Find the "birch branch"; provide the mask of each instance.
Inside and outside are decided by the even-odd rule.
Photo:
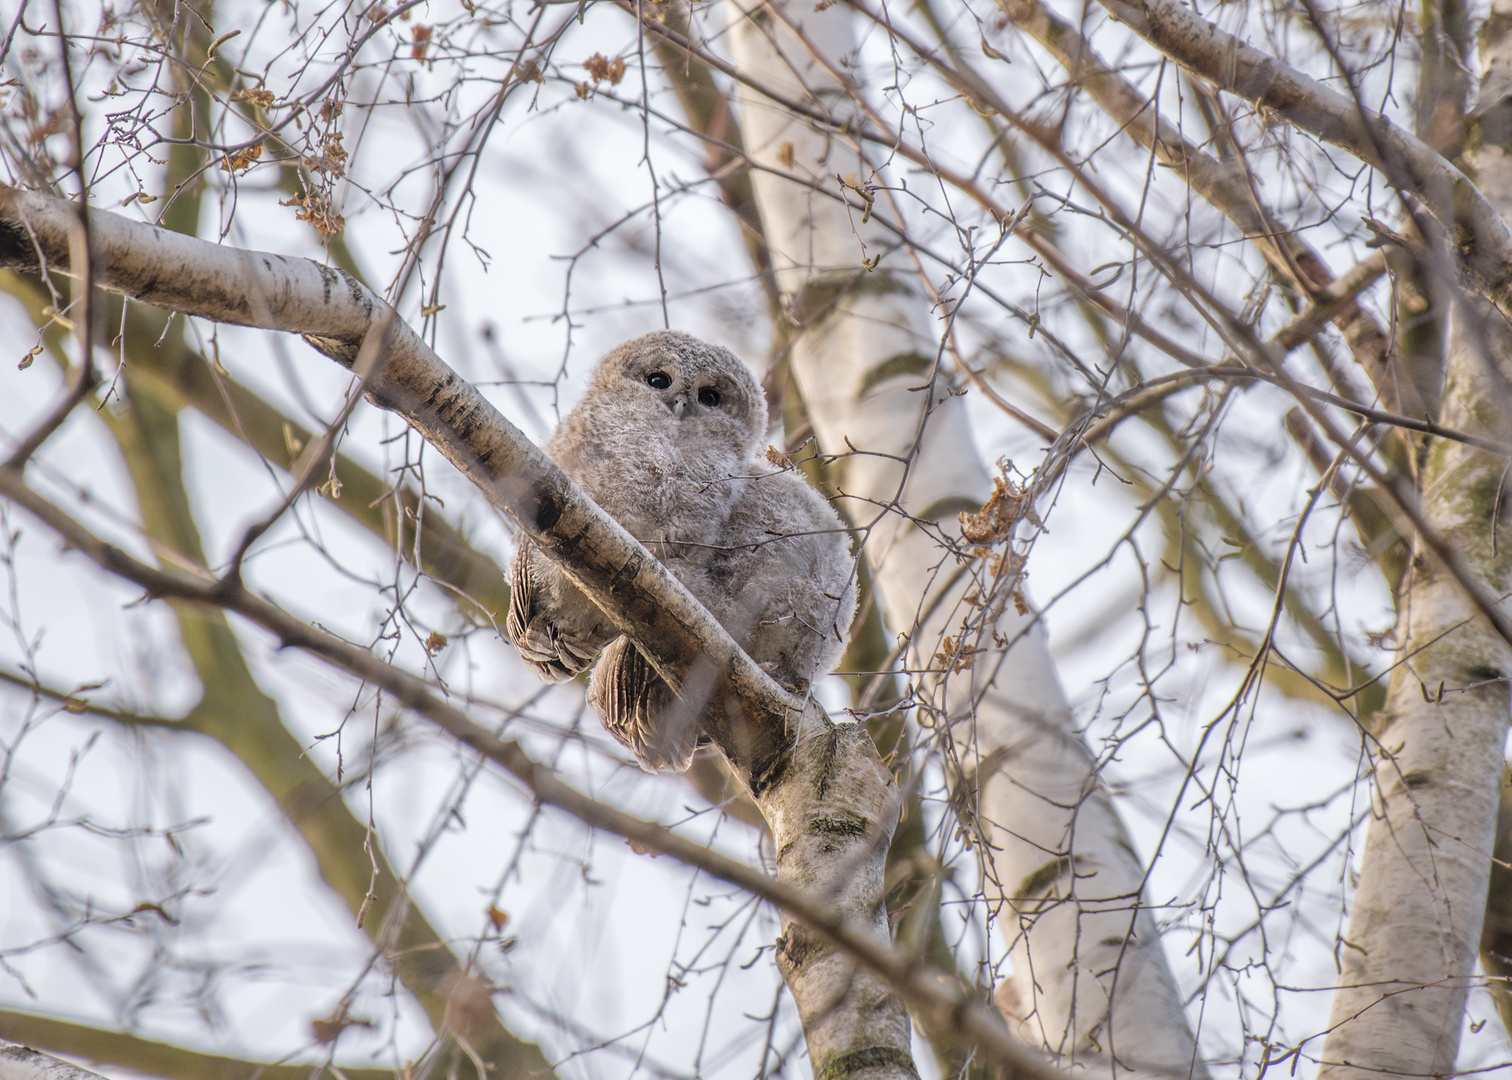
[[[28,1047],[6,1042],[0,1042],[0,1080],[106,1080],[98,1074]]]
[[[1307,76],[1223,30],[1175,0],[1099,0],[1112,17],[1130,27],[1164,55],[1220,89],[1243,98],[1382,171],[1401,191],[1414,194],[1432,193],[1424,204],[1454,241],[1466,271],[1503,310],[1512,310],[1512,229],[1478,187],[1456,167],[1427,144],[1379,114],[1365,112],[1354,99]]]
[[[633,537],[592,503],[552,462],[470,385],[445,364],[403,320],[393,317],[388,332],[383,370],[368,381],[367,394],[375,405],[399,413],[517,523],[545,553],[561,562],[571,577],[642,650],[674,688],[682,688],[697,657],[706,657],[720,668],[710,700],[721,704],[731,693],[751,719],[752,731],[734,742],[728,724],[715,734],[759,786],[778,765],[804,708],[741,652],[725,630]],[[331,358],[350,366],[367,334],[389,308],[349,274],[306,260],[224,247],[92,209],[89,214],[95,258],[95,284],[165,309],[221,322],[303,334]],[[17,270],[69,269],[68,231],[74,214],[71,202],[0,186],[0,266]]]

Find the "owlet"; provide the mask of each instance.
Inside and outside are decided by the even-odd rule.
[[[660,331],[626,342],[600,360],[584,397],[566,417],[544,449],[584,491],[656,555],[759,664],[790,689],[800,690],[830,670],[843,651],[855,603],[853,564],[844,527],[826,501],[795,472],[777,470],[757,456],[766,428],[765,396],[744,363],[730,352],[680,332]],[[697,744],[704,702],[678,699],[639,653],[545,556],[523,541],[512,566],[508,634],[523,658],[550,682],[572,677],[601,656],[590,683],[589,700],[609,730],[649,770],[686,768]]]

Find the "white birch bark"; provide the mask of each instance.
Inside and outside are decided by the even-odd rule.
[[[1320,1077],[1326,1080],[1376,1080],[1384,1071],[1394,1076],[1441,1076],[1454,1069],[1485,911],[1508,725],[1512,649],[1436,559],[1419,551],[1401,604],[1398,634],[1404,662],[1393,674],[1376,752],[1374,804],[1349,928],[1340,950],[1341,967]],[[1419,474],[1426,519],[1497,596],[1512,586],[1512,546],[1506,533],[1506,458],[1458,443],[1436,439]],[[1505,316],[1479,297],[1465,296],[1455,305],[1439,422],[1472,432],[1505,437],[1508,433],[1508,376],[1512,371],[1512,329]],[[1509,110],[1503,99],[1512,91],[1512,43],[1506,33],[1512,0],[1496,0],[1482,42],[1481,130],[1488,133],[1487,113]],[[1485,143],[1467,155],[1466,163],[1491,205],[1505,217],[1512,213],[1512,162],[1503,146]]]
[[[980,509],[993,489],[962,404],[942,374],[927,393],[910,389],[930,381],[939,345],[926,300],[894,235],[837,200],[837,173],[863,185],[871,178],[855,147],[798,119],[743,86],[738,89],[746,151],[764,167],[752,177],[781,292],[800,329],[789,358],[822,451],[859,450],[838,463],[838,481],[854,523],[867,529],[866,551],[890,627],[911,634],[905,665],[911,670],[941,667],[934,655],[945,635],[960,637],[968,621],[985,649],[968,676],[934,676],[918,687],[920,699],[935,707],[919,713],[945,746],[983,839],[985,886],[995,908],[1006,909],[998,930],[1012,942],[1014,974],[997,999],[1020,1038],[1056,1052],[1063,1064],[1114,1054],[1123,1067],[1144,1067],[1178,1075],[1204,1072],[1149,910],[1142,902],[1143,867],[1098,777],[1055,674],[1041,624],[1008,606],[990,626],[962,598],[982,568],[965,572],[914,519],[937,524],[956,536],[955,512]],[[738,67],[775,92],[824,105],[841,118],[854,112],[847,90],[832,75],[855,49],[846,7],[790,3],[781,16],[755,0],[729,0],[729,48]],[[790,19],[831,69],[817,62],[783,20]],[[782,177],[783,173],[819,184],[824,192]],[[881,256],[869,273],[861,261]],[[994,646],[994,631],[1012,644]]]
[[[761,671],[674,577],[437,355],[377,297],[350,276],[306,260],[224,247],[97,211],[89,211],[94,284],[179,312],[225,322],[302,333],[328,355],[361,373],[368,399],[409,421],[578,584],[653,663],[673,688],[707,703],[708,729],[767,817],[777,847],[778,879],[826,900],[845,926],[859,927],[885,952],[889,943],[883,885],[887,847],[899,813],[894,782],[862,727],[832,723],[816,703],[794,700]],[[901,1000],[874,968],[862,968],[827,937],[811,933],[785,913],[778,965],[794,994],[819,1080],[904,1080],[917,1075],[910,1056],[911,1026]],[[0,186],[0,267],[67,271],[77,208],[62,199]],[[209,589],[228,607],[249,596],[237,576]],[[0,483],[20,486],[17,470],[5,468]]]
[[[68,1062],[19,1044],[0,1041],[0,1080],[105,1080],[100,1075]]]
[[[887,848],[898,816],[897,801],[878,807],[876,792],[893,793],[893,780],[862,724],[833,725],[801,741],[795,750],[793,768],[757,800],[771,830],[779,881],[833,902],[851,923],[884,949],[891,946],[884,891]],[[918,1080],[911,1053],[912,1027],[907,1009],[881,976],[785,912],[776,961],[799,1010],[815,1079]]]

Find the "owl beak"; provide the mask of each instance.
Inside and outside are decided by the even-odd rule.
[[[675,416],[680,419],[684,413],[687,403],[687,396],[684,394],[677,394],[674,397],[670,406]]]

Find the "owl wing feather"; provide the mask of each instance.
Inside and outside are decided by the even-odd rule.
[[[586,633],[572,624],[583,620],[562,617],[564,607],[590,604],[564,578],[558,569],[536,551],[533,545],[522,539],[511,567],[511,594],[505,630],[521,656],[547,682],[559,682],[572,678],[590,665],[603,645],[602,635],[593,633],[591,625]],[[580,605],[553,602],[553,597],[563,598],[564,590],[570,590]]]
[[[641,766],[649,772],[687,770],[698,743],[698,715],[687,715],[678,698],[634,645],[622,636],[606,647],[593,673],[589,689],[589,703],[612,735],[634,753]]]
[[[855,572],[846,531],[830,503],[797,472],[763,472],[755,465],[751,476],[740,486],[738,498],[710,562],[709,577],[717,585],[703,601],[753,659],[786,688],[802,690],[831,671],[844,651],[856,602]]]

